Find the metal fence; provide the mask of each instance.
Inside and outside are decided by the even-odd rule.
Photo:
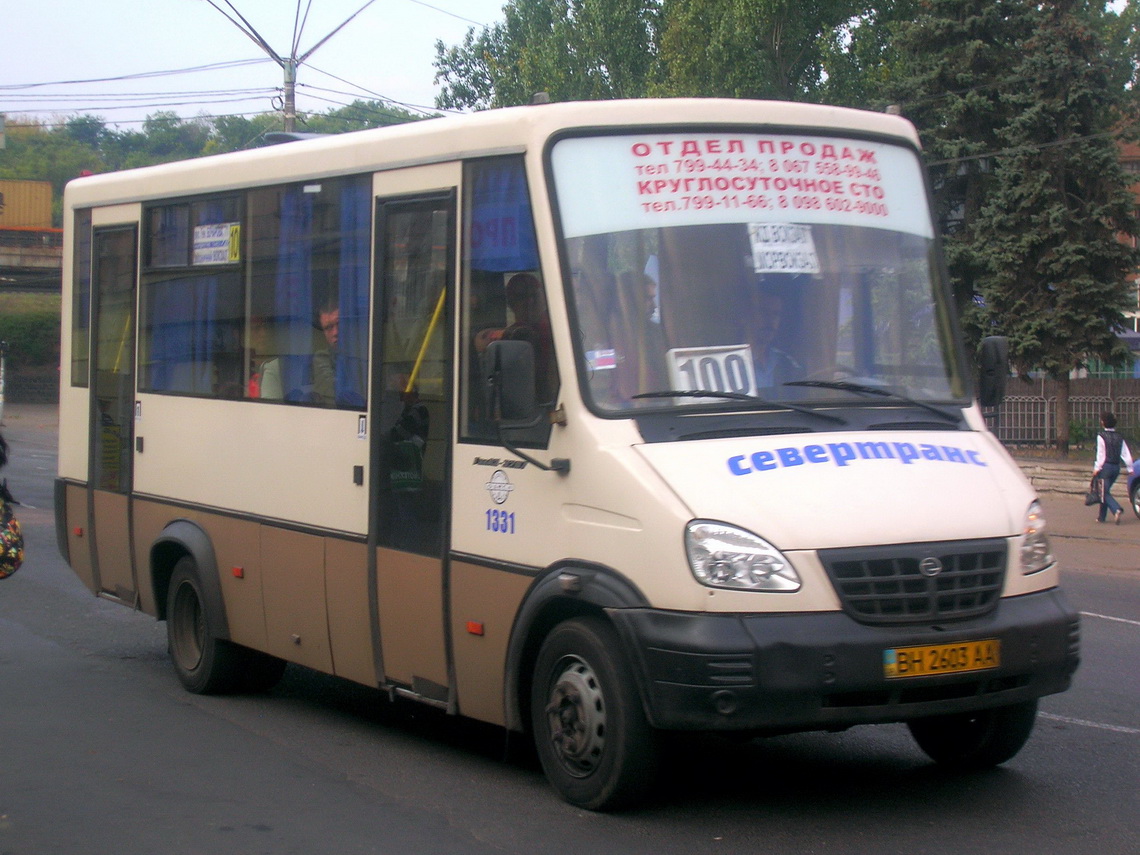
[[[1013,395],[1006,397],[1000,407],[987,413],[987,422],[1002,443],[1032,445],[1053,445],[1057,440],[1057,397],[1041,395]],[[1119,431],[1133,437],[1140,431],[1140,396],[1071,395],[1069,399],[1070,423],[1070,441],[1075,444],[1091,441],[1099,428],[1100,415],[1108,409],[1117,416]]]

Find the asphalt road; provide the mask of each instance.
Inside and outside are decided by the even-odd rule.
[[[715,738],[688,740],[677,745],[657,803],[635,813],[602,816],[577,810],[557,800],[526,750],[512,750],[502,732],[409,706],[391,706],[376,692],[290,666],[282,685],[265,697],[197,697],[181,691],[166,659],[164,627],[150,618],[90,596],[56,554],[50,500],[55,464],[54,409],[7,406],[3,429],[16,453],[7,475],[23,507],[30,557],[19,575],[0,583],[0,855],[227,855],[231,853],[528,853],[807,853],[888,855],[1032,852],[1131,855],[1140,851],[1140,519],[1102,527],[1071,497],[1043,497],[1069,597],[1083,613],[1083,665],[1071,692],[1044,699],[1037,728],[1027,747],[1003,768],[982,774],[950,775],[930,765],[901,726],[859,727],[842,734],[805,734],[739,744]]]

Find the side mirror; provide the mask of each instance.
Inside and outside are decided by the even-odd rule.
[[[1009,362],[1008,355],[1009,349],[1008,338],[1001,336],[991,336],[982,340],[980,348],[979,401],[983,407],[994,407],[999,405],[1004,398],[1006,383],[1009,373]]]
[[[504,427],[526,427],[537,423],[539,419],[538,406],[535,391],[535,357],[531,342],[516,340],[498,340],[490,343],[484,352],[482,364],[488,397],[489,409],[494,421]]]

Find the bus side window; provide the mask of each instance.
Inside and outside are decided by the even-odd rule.
[[[251,279],[247,396],[267,400],[361,410],[366,404],[368,366],[369,266],[371,219],[371,186],[366,176],[255,190],[250,193]]]
[[[469,162],[465,170],[466,199],[463,262],[463,286],[467,297],[462,318],[462,342],[461,437],[469,441],[497,443],[498,433],[486,408],[485,379],[482,375],[481,356],[490,342],[500,338],[529,341],[534,349],[536,397],[541,404],[550,405],[557,397],[559,385],[545,290],[539,271],[540,263],[522,157],[505,157]],[[525,431],[512,431],[511,440],[523,445],[543,446],[549,437],[550,425],[546,423]]]

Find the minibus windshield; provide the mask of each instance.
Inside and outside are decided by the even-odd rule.
[[[903,146],[852,138],[780,134],[709,133],[645,134],[562,138],[551,147],[550,159],[577,352],[587,396],[596,410],[616,412],[654,408],[742,408],[775,402],[882,405],[900,402],[962,402],[966,394],[934,248],[934,235],[917,153]]]

